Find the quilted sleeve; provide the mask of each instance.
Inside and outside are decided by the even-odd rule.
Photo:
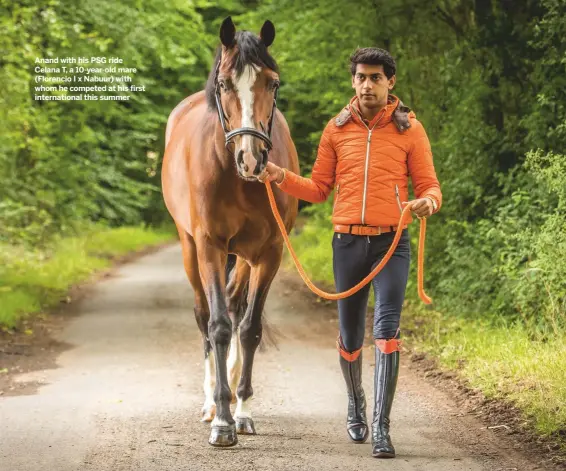
[[[317,156],[312,172],[311,178],[302,177],[288,170],[285,171],[285,175],[283,181],[278,185],[280,189],[296,197],[309,202],[316,203],[325,201],[334,187],[337,157],[332,142],[332,120],[327,125],[324,130],[319,144]]]
[[[437,202],[436,213],[442,205],[442,195],[439,182],[435,171],[430,143],[425,130],[421,123],[416,118],[413,122],[413,136],[408,156],[408,167],[416,198],[431,197]]]

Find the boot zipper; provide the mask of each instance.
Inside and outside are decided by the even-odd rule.
[[[349,365],[349,369],[348,367],[350,379],[350,383],[352,387],[352,394],[354,405],[354,412],[356,415],[356,417],[359,417],[358,404],[357,396],[357,392],[355,391],[354,382],[354,378],[351,365]]]

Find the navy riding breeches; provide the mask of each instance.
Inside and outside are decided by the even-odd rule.
[[[372,282],[352,296],[338,301],[339,324],[342,343],[345,350],[352,352],[362,347],[365,333],[365,323],[370,285],[374,288],[375,302],[373,328],[373,339],[390,339],[395,337],[398,331],[407,282],[411,255],[408,230],[404,229],[397,247],[390,260]],[[354,286],[367,276],[383,258],[394,238],[395,231],[375,236],[367,236],[339,233],[334,234],[332,243],[333,251],[333,268],[336,288],[337,292],[342,292]]]

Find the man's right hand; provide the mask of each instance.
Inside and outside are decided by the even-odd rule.
[[[267,164],[263,172],[258,176],[258,180],[262,182],[269,181],[273,181],[275,180],[278,184],[282,182],[284,177],[284,172],[282,168],[271,162],[267,162]]]

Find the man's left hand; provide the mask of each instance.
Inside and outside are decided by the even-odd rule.
[[[412,212],[418,217],[427,217],[433,214],[433,206],[432,202],[430,198],[420,198],[411,201],[401,203],[404,205],[410,205]]]

